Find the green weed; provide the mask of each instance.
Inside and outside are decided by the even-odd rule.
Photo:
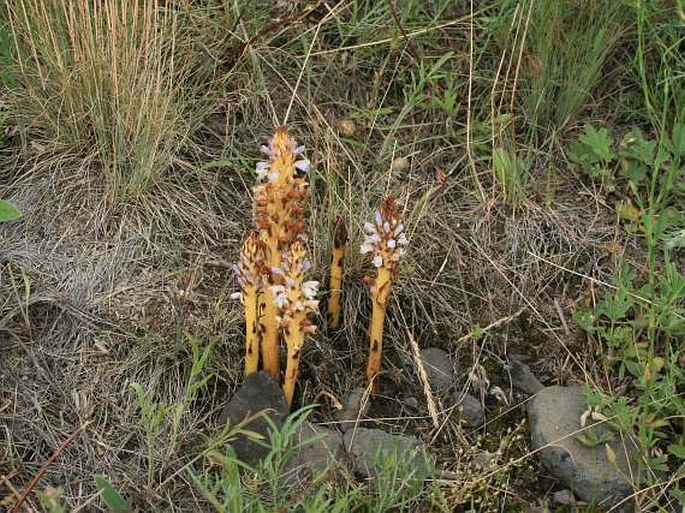
[[[234,511],[259,512],[287,510],[292,511],[320,512],[371,511],[377,512],[396,511],[408,511],[429,497],[435,490],[425,482],[435,474],[434,463],[428,459],[417,462],[413,455],[397,450],[376,454],[374,469],[378,476],[369,489],[357,485],[351,477],[343,474],[333,482],[324,483],[321,478],[329,471],[325,470],[319,475],[313,475],[309,488],[302,492],[301,485],[285,478],[287,465],[298,449],[315,440],[305,441],[301,446],[293,443],[293,436],[312,411],[312,407],[307,407],[291,415],[280,430],[272,424],[268,441],[264,442],[271,450],[256,466],[251,466],[238,459],[230,446],[207,452],[207,457],[219,470],[201,473],[191,472],[191,476],[196,486],[217,511],[224,512]]]
[[[148,467],[147,471],[148,485],[152,485],[178,449],[180,427],[183,419],[192,403],[212,375],[204,371],[214,348],[211,343],[203,347],[198,339],[190,334],[184,335],[190,344],[191,354],[191,369],[183,392],[178,402],[169,405],[165,405],[156,399],[153,392],[146,393],[142,385],[138,383],[133,383],[129,386],[134,390],[140,413],[139,423],[144,436],[147,453]],[[157,456],[161,443],[165,444],[164,456],[161,460]]]
[[[5,200],[0,200],[0,222],[5,222],[15,220],[21,217],[21,211],[17,208],[11,203]]]
[[[685,379],[683,344],[685,340],[685,276],[672,257],[673,251],[681,246],[680,235],[685,227],[685,217],[678,207],[683,200],[683,157],[685,153],[684,125],[676,122],[670,134],[664,133],[656,140],[646,138],[637,127],[628,132],[616,148],[605,131],[587,127],[579,141],[572,146],[572,157],[590,177],[613,181],[630,194],[630,200],[618,206],[617,212],[628,231],[644,240],[647,256],[644,277],[640,277],[624,262],[611,289],[592,309],[581,311],[575,319],[600,346],[616,379],[627,387],[627,392],[610,397],[600,393],[592,397],[591,404],[607,410],[616,429],[630,436],[636,434],[645,465],[644,480],[651,485],[648,490],[670,488],[672,493],[679,493],[678,483],[685,470],[685,440],[683,436],[685,401],[683,394]],[[676,476],[673,481],[662,482],[664,474]]]

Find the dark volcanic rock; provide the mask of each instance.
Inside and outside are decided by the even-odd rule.
[[[407,435],[393,435],[379,429],[358,428],[346,432],[344,436],[344,445],[347,450],[355,471],[360,475],[366,478],[376,479],[385,476],[393,476],[394,472],[387,466],[401,467],[401,475],[412,475],[417,479],[423,479],[430,474],[429,454],[424,444],[415,437]]]
[[[343,408],[332,415],[337,423],[336,425],[340,430],[344,432],[356,426],[358,420],[364,417],[368,409],[368,398],[364,400],[365,392],[364,388],[359,387],[352,390],[348,396],[343,399]]]
[[[607,509],[618,504],[632,493],[632,487],[625,477],[633,474],[626,457],[626,452],[635,453],[635,447],[623,447],[619,437],[615,437],[607,444],[615,455],[615,462],[610,461],[605,444],[594,447],[587,446],[575,437],[583,431],[579,419],[588,408],[580,387],[567,387],[553,386],[541,390],[531,400],[528,405],[528,411],[533,448],[539,451],[540,458],[553,475],[559,479],[584,501],[596,504]],[[618,511],[633,511],[633,507],[627,500]],[[597,431],[608,428],[598,425],[590,428]]]
[[[485,412],[480,400],[470,394],[457,390],[452,394],[451,403],[447,406],[454,407],[452,416],[460,421],[465,426],[469,428],[476,428],[482,426],[485,421]]]
[[[512,381],[512,385],[516,388],[529,395],[533,395],[540,391],[544,387],[532,372],[527,364],[513,358],[509,363],[508,368]]]
[[[429,383],[434,393],[440,395],[445,393],[454,383],[454,369],[447,352],[441,349],[434,347],[430,347],[421,350],[420,353],[421,360],[427,375]]]
[[[342,461],[343,455],[343,443],[342,436],[336,431],[305,421],[298,428],[291,441],[292,445],[297,448],[295,453],[288,461],[285,467],[284,476],[285,482],[300,487],[308,486],[314,482],[321,483],[335,478],[337,472],[343,465]]]
[[[281,388],[266,372],[258,372],[250,375],[246,378],[243,384],[227,404],[220,418],[221,423],[230,422],[232,426],[240,423],[248,417],[263,411],[277,427],[281,427],[285,418],[290,413]],[[269,440],[269,424],[264,416],[260,415],[243,427],[248,430],[258,433],[264,437],[261,444],[253,439],[246,436],[241,436],[230,443],[238,456],[242,460],[250,464],[255,464],[269,453],[269,448],[261,445]]]

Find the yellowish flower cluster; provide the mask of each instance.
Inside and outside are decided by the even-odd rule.
[[[257,162],[256,168],[258,183],[254,188],[255,208],[255,222],[259,235],[251,235],[246,242],[256,238],[241,254],[241,262],[236,271],[241,284],[246,320],[246,374],[256,371],[259,365],[254,360],[254,342],[252,334],[258,338],[263,369],[280,382],[280,334],[285,339],[288,355],[284,388],[288,405],[292,400],[299,362],[299,354],[307,334],[313,333],[314,329],[308,318],[319,307],[315,297],[318,290],[318,282],[305,280],[305,272],[311,267],[306,257],[306,225],[302,203],[309,193],[309,186],[305,175],[309,168],[309,161],[303,158],[304,146],[298,146],[285,127],[279,127],[267,145],[260,147],[269,160]],[[256,313],[252,313],[254,289],[256,292]],[[258,319],[256,331],[254,319]]]

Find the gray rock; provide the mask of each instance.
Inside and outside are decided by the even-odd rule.
[[[283,477],[286,484],[302,487],[329,481],[335,478],[338,470],[343,467],[343,441],[341,435],[335,431],[306,421],[301,424],[291,440],[292,445],[297,448],[294,454],[286,463]]]
[[[529,395],[533,395],[540,391],[544,387],[532,372],[527,364],[515,359],[509,361],[508,369],[514,387]]]
[[[470,394],[459,391],[455,391],[450,398],[451,405],[448,406],[453,408],[452,416],[460,421],[465,426],[469,428],[476,428],[482,426],[485,421],[485,412],[480,400]]]
[[[440,395],[445,393],[454,383],[454,369],[447,352],[441,349],[434,347],[421,349],[420,354],[421,360],[427,374],[428,380],[433,392]]]
[[[265,416],[269,418],[279,429],[282,425],[283,421],[289,412],[281,387],[265,372],[259,372],[249,375],[233,397],[229,401],[219,419],[222,424],[228,422],[232,425],[239,424],[247,418],[261,412],[265,412],[242,427],[246,429],[259,434],[263,437],[261,443],[253,438],[246,436],[241,436],[231,442],[231,444],[239,458],[249,464],[253,465],[266,456],[269,451],[269,434],[270,426]]]
[[[574,494],[570,490],[566,489],[564,490],[556,491],[553,495],[553,500],[555,504],[565,506],[572,506],[576,504],[576,500]]]
[[[420,403],[419,402],[417,398],[412,396],[406,396],[402,401],[403,406],[407,409],[412,412],[414,412],[418,411]]]
[[[361,476],[373,480],[388,478],[393,479],[399,476],[410,476],[415,479],[424,479],[432,475],[433,470],[430,456],[426,447],[421,441],[411,435],[393,435],[379,429],[358,428],[346,432],[344,436],[344,444],[352,463],[354,471]],[[401,474],[396,474],[397,468]]]
[[[341,431],[345,432],[357,425],[358,419],[363,418],[368,409],[368,400],[364,400],[365,393],[365,389],[360,387],[353,390],[347,397],[342,400],[343,408],[335,412],[333,416],[337,426]]]
[[[580,387],[566,387],[554,386],[541,389],[528,404],[528,411],[533,449],[539,450],[540,458],[551,473],[566,485],[582,500],[607,508],[615,506],[632,493],[632,487],[625,477],[632,474],[624,450],[617,436],[608,443],[617,458],[615,462],[610,461],[604,444],[594,447],[587,446],[576,438],[582,429],[580,422],[581,415],[588,409]],[[619,511],[632,511],[633,507],[626,501]],[[604,427],[599,425],[592,428],[599,435]]]

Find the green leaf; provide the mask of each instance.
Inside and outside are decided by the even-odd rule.
[[[103,500],[112,513],[127,513],[133,510],[130,506],[116,489],[102,476],[96,476],[95,480],[97,489],[100,493]]]
[[[672,132],[671,142],[672,144],[672,150],[675,160],[681,156],[685,155],[685,123],[678,122],[674,124]]]
[[[685,460],[685,445],[679,444],[672,444],[668,446],[668,451],[675,456],[680,459]]]
[[[586,125],[584,134],[580,137],[580,141],[590,148],[598,158],[605,163],[609,163],[615,157],[611,149],[611,145],[612,141],[606,128],[595,129],[592,125]]]
[[[0,222],[10,221],[17,219],[21,217],[21,211],[12,204],[7,201],[0,199]]]
[[[620,144],[620,155],[625,158],[634,160],[650,166],[654,163],[655,152],[657,143],[651,140],[646,140],[640,128],[632,128],[624,137]]]

